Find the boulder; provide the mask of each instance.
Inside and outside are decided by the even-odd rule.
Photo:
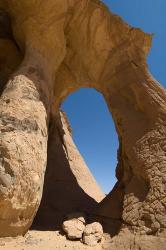
[[[78,213],[74,214],[75,213],[68,215],[68,220],[64,221],[62,227],[67,236],[68,239],[73,240],[81,239],[85,228],[85,219],[83,215]]]
[[[95,223],[88,224],[86,225],[83,235],[83,243],[90,246],[93,246],[98,245],[96,244],[102,240],[103,233],[103,229],[101,224],[97,222],[93,222]]]

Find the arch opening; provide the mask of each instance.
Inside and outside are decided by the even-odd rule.
[[[72,129],[72,133],[73,139],[85,161],[91,172],[104,193],[107,194],[112,190],[117,180],[115,175],[115,171],[117,164],[117,151],[119,146],[117,133],[114,124],[112,117],[109,111],[106,103],[102,94],[96,90],[91,88],[81,88],[67,96],[61,105],[61,109],[65,112],[67,116]]]
[[[107,217],[114,221],[119,218],[121,211],[119,213],[119,196],[117,199],[117,205],[115,200],[116,192],[116,186],[117,180],[115,176],[115,170],[117,166],[117,160],[118,138],[110,112],[102,94],[93,88],[81,88],[74,91],[66,97],[61,104],[60,108],[51,120],[49,129],[48,152],[48,158],[43,191],[42,200],[33,224],[37,228],[52,229],[59,228],[63,220],[67,214],[75,212],[84,212],[94,220],[95,215],[99,221],[103,216],[102,211],[105,211],[105,200],[108,199],[113,212],[113,218],[109,211]],[[114,230],[113,235],[119,228],[120,223],[118,221],[117,228],[113,225]],[[111,227],[109,222],[109,233]],[[53,193],[55,197],[53,200]]]

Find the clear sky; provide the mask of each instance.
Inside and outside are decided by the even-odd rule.
[[[115,169],[117,162],[117,155],[118,141],[112,118],[101,94],[91,89],[82,89],[70,95],[63,103],[62,108],[67,114],[71,125],[73,129],[73,138],[76,144],[97,181],[106,194],[109,192],[115,183],[116,180],[115,175]],[[153,76],[166,88],[166,74],[165,76],[166,68],[166,0],[103,0],[111,10],[113,12],[121,16],[125,21],[133,26],[142,28],[146,32],[154,34],[153,42],[153,46],[149,55],[148,60],[149,68]]]

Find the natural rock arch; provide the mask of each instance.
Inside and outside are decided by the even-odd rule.
[[[61,105],[61,109],[66,115],[69,121],[73,138],[76,145],[81,153],[97,182],[101,188],[105,195],[111,191],[117,180],[115,176],[115,171],[117,164],[117,153],[119,146],[118,137],[112,117],[105,100],[102,94],[92,88],[81,88],[75,92],[71,93],[64,101]]]
[[[12,236],[25,233],[30,226],[41,201],[44,174],[47,162],[47,144],[49,131],[48,127],[51,119],[58,121],[57,115],[60,103],[70,93],[80,87],[90,87],[94,88],[103,94],[113,116],[119,138],[120,147],[118,155],[119,161],[116,172],[118,181],[111,194],[103,200],[95,212],[99,215],[122,220],[124,226],[136,230],[154,234],[162,228],[166,228],[166,198],[165,185],[166,181],[165,166],[165,144],[166,128],[165,124],[166,102],[165,90],[155,81],[148,71],[146,61],[146,57],[149,51],[151,42],[151,36],[146,34],[139,29],[132,28],[115,15],[109,12],[107,8],[98,0],[49,0],[45,1],[33,0],[5,0],[0,0],[0,4],[2,19],[0,33],[1,64],[0,72],[3,72],[0,83],[3,90],[0,100],[0,126],[1,130],[0,159],[0,236]],[[13,34],[9,30],[7,16],[10,17]]]

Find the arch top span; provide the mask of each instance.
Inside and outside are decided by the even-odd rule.
[[[125,76],[127,68],[134,68],[138,67],[143,70],[147,69],[146,58],[150,49],[152,41],[152,35],[144,32],[141,29],[132,27],[126,23],[118,16],[110,12],[106,6],[99,1],[81,1],[81,4],[75,5],[71,16],[65,27],[66,53],[63,61],[56,73],[55,91],[60,97],[62,94],[62,99],[72,92],[81,87],[87,87],[94,88],[99,91],[107,93],[109,88],[113,88],[118,84],[115,82],[118,77],[120,71],[123,71]],[[57,105],[56,99],[54,104]]]
[[[57,142],[65,158],[67,154],[64,150],[62,125],[59,120],[59,107],[64,98],[72,92],[82,87],[89,87],[94,88],[103,94],[114,120],[119,139],[120,147],[118,153],[118,163],[116,174],[118,181],[111,193],[98,205],[95,211],[98,215],[118,220],[127,227],[137,231],[153,234],[166,227],[166,202],[165,185],[166,181],[165,166],[166,108],[166,92],[150,74],[146,62],[146,57],[150,49],[152,36],[123,22],[121,18],[113,14],[99,0],[46,0],[42,1],[36,0],[5,0],[0,0],[1,12],[6,11],[11,19],[12,37],[5,38],[0,36],[1,46],[7,39],[10,45],[11,53],[11,59],[0,66],[0,71],[6,72],[4,76],[0,78],[3,91],[0,100],[0,125],[1,133],[0,150],[0,236],[8,236],[22,234],[26,232],[30,226],[40,203],[42,191],[45,168],[49,161],[47,151],[54,150],[49,148],[48,137],[51,133],[49,124],[54,120],[54,127],[58,137]],[[2,32],[6,27],[0,22]],[[21,64],[11,65],[15,60]],[[4,50],[0,55],[0,60],[4,54]],[[92,196],[91,203],[95,204]],[[9,79],[6,83],[3,79]],[[70,161],[69,157],[64,160]],[[74,183],[78,183],[74,178]]]

